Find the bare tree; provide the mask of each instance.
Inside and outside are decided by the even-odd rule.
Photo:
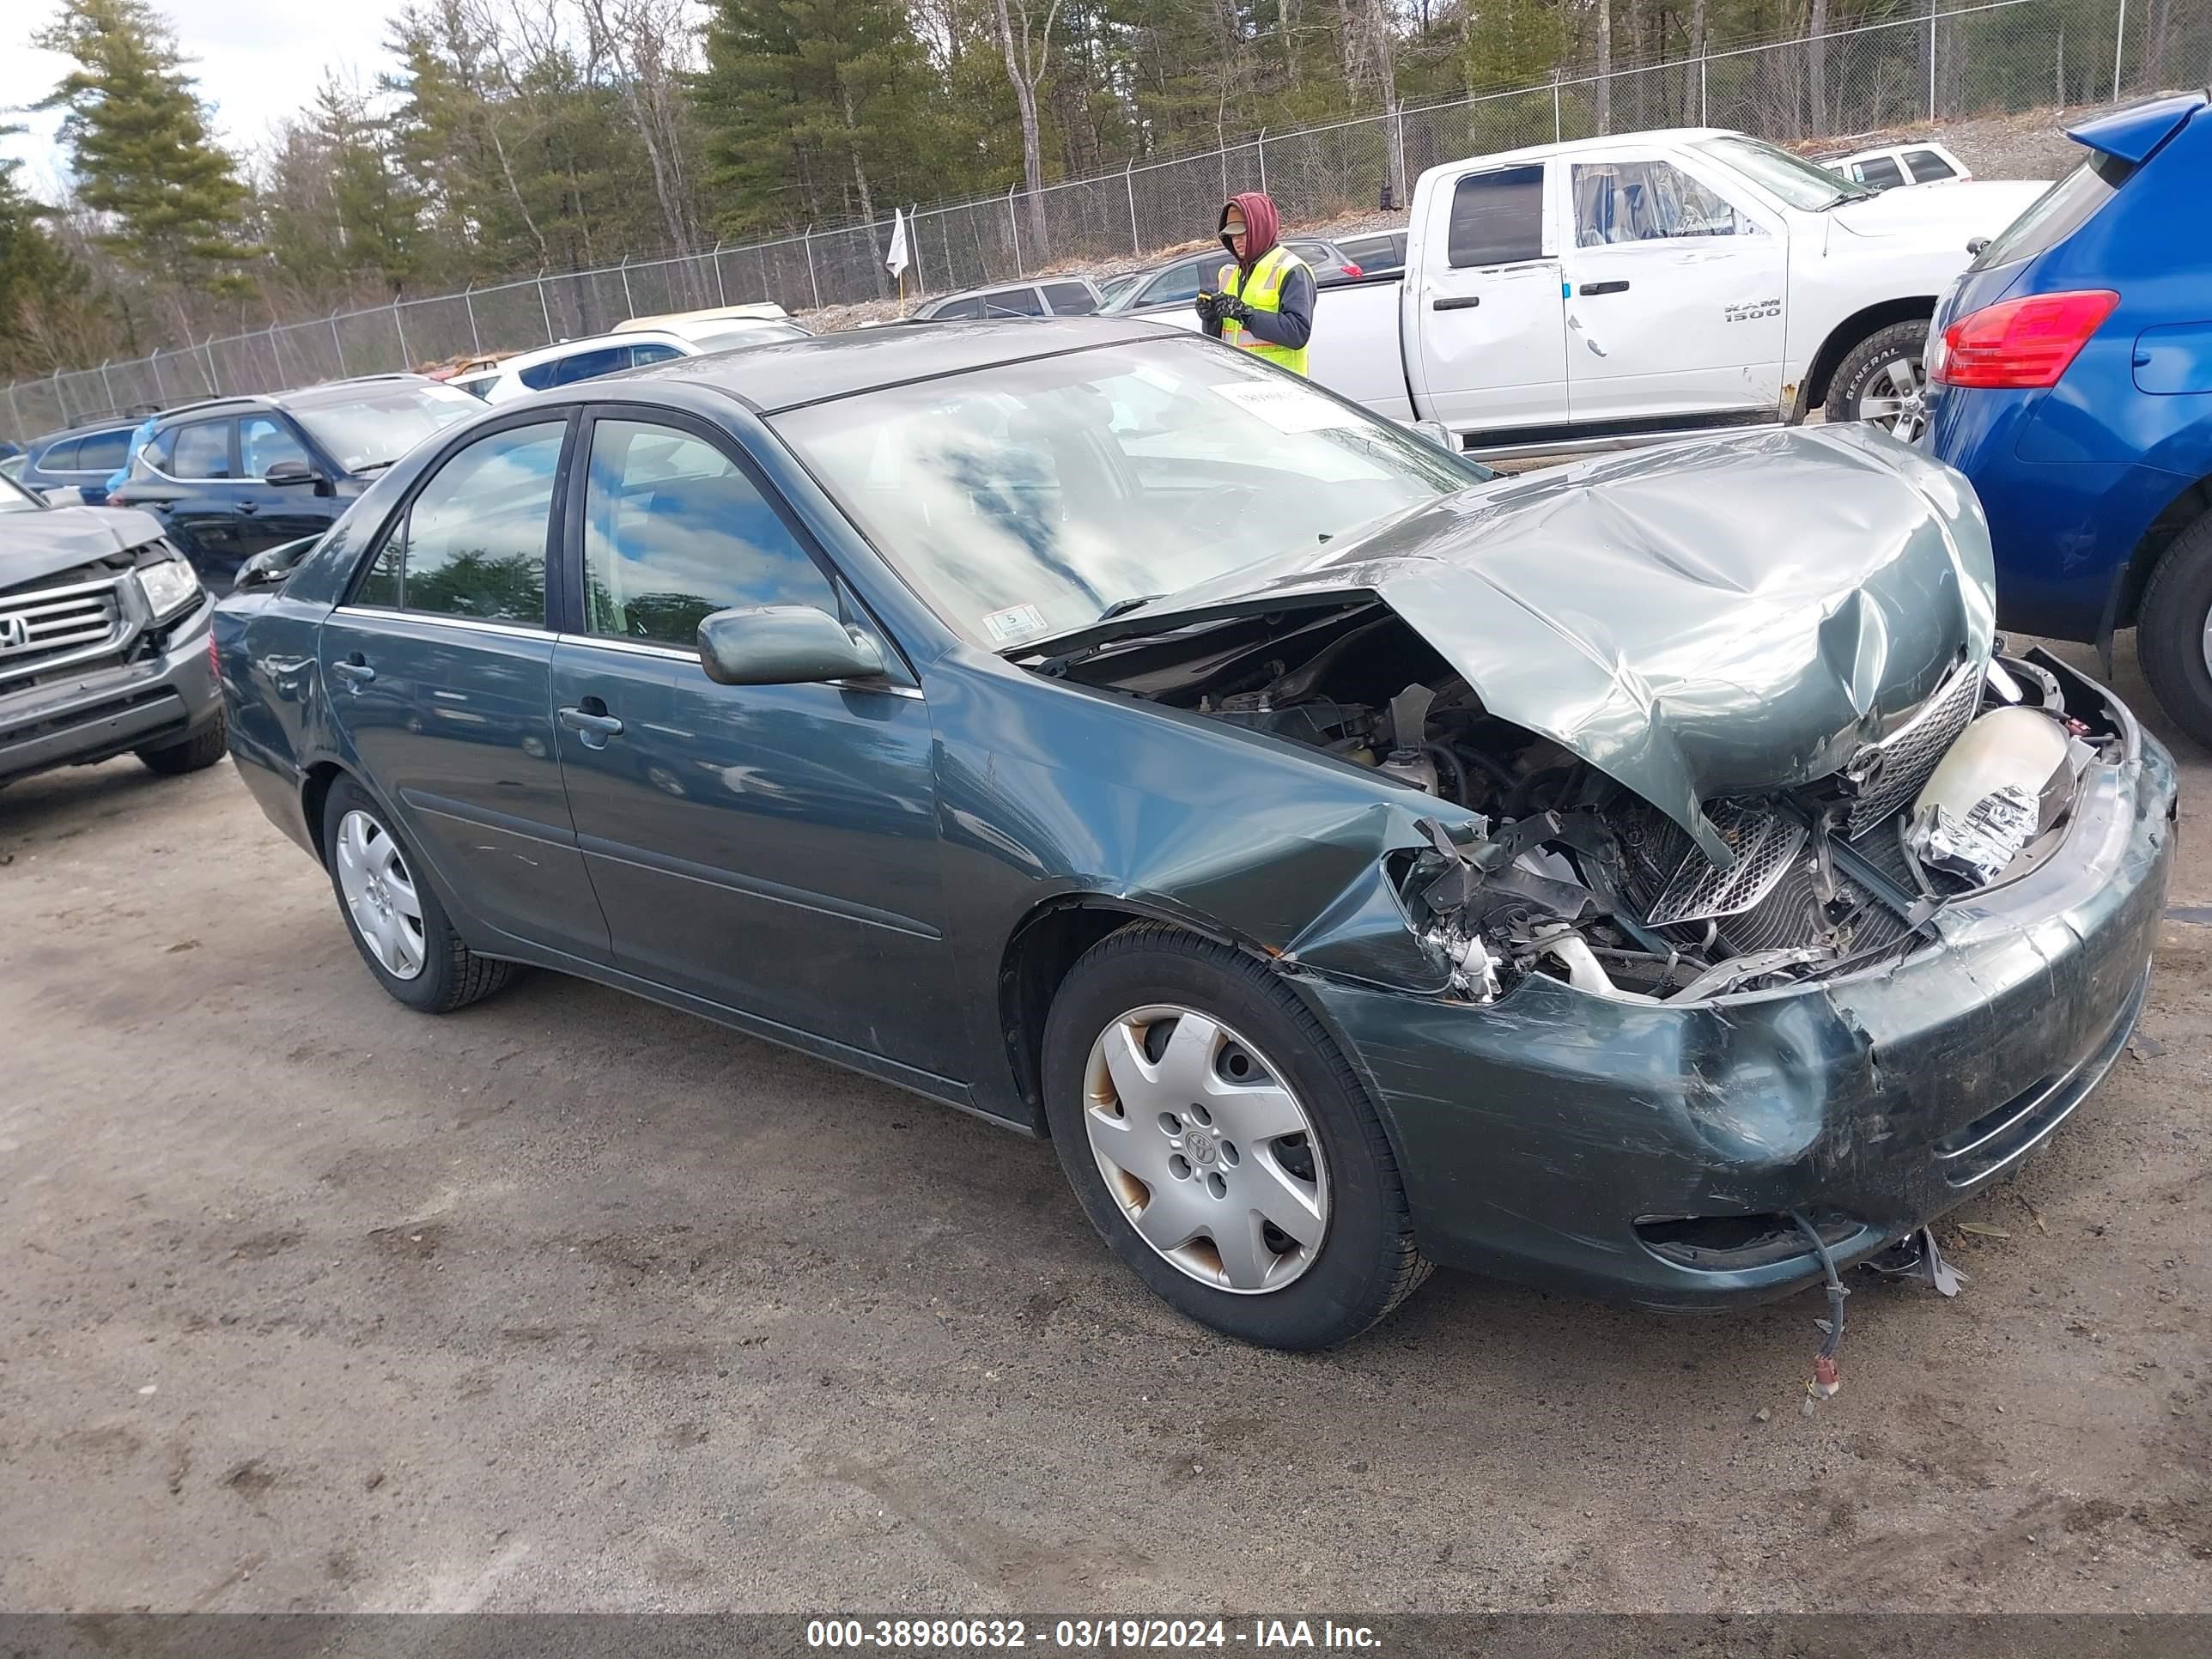
[[[690,65],[682,59],[694,37],[690,26],[688,0],[578,0],[593,54],[604,58],[647,155],[661,214],[672,250],[695,246],[700,239],[679,127],[683,76]]]
[[[1033,26],[1030,0],[1015,0],[1011,10],[1009,0],[995,0],[995,17],[1008,77],[1016,95],[1022,132],[1024,184],[1034,261],[1041,264],[1050,256],[1042,196],[1042,155],[1036,92],[1049,64],[1051,34],[1060,0],[1052,0],[1040,28]]]
[[[1407,188],[1402,150],[1397,141],[1398,99],[1395,84],[1395,38],[1382,0],[1340,0],[1346,81],[1357,102],[1363,93],[1375,98],[1392,120],[1391,131],[1384,137],[1386,169],[1394,202],[1404,205]]]
[[[1596,0],[1597,48],[1595,100],[1596,129],[1600,135],[1609,134],[1612,124],[1611,74],[1612,69],[1612,23],[1609,0]]]
[[[1828,131],[1826,68],[1828,20],[1828,0],[1809,0],[1808,62],[1809,130],[1813,135],[1825,135]]]

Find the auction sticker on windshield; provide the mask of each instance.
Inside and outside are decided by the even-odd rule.
[[[1026,603],[985,615],[981,619],[982,625],[994,644],[1011,644],[1042,633],[1048,624],[1036,605]]]
[[[1255,380],[1241,380],[1212,386],[1210,389],[1285,434],[1329,429],[1358,428],[1364,423],[1360,415],[1330,398],[1298,384]]]

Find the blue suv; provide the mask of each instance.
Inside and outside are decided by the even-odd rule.
[[[1939,306],[1930,330],[1928,443],[1973,482],[1990,520],[1996,554],[1999,623],[2026,632],[2097,643],[2109,667],[2112,635],[2133,626],[2147,679],[2165,710],[2197,740],[2212,746],[2212,110],[2202,93],[2165,97],[2106,114],[2069,131],[2089,155],[1980,252]]]

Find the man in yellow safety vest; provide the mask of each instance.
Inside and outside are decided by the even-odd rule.
[[[1304,262],[1277,242],[1279,218],[1273,201],[1262,192],[1245,192],[1225,203],[1220,216],[1220,240],[1235,263],[1223,265],[1213,290],[1200,292],[1195,303],[1205,332],[1300,374],[1306,374],[1316,290],[1313,274]]]

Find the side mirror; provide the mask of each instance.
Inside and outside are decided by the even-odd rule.
[[[319,539],[319,536],[311,536],[263,550],[245,561],[234,580],[234,591],[280,585]]]
[[[710,680],[727,685],[787,684],[879,677],[885,672],[881,654],[872,642],[853,633],[825,611],[801,605],[718,611],[702,620],[696,631],[702,664]]]
[[[325,480],[305,460],[287,458],[270,464],[262,480],[266,484],[280,487],[304,484],[314,485],[316,495],[328,494],[328,486]]]
[[[1969,239],[1966,245],[1966,251],[1972,256],[1978,256],[1990,246],[1991,238],[1985,236],[1976,236]]]

